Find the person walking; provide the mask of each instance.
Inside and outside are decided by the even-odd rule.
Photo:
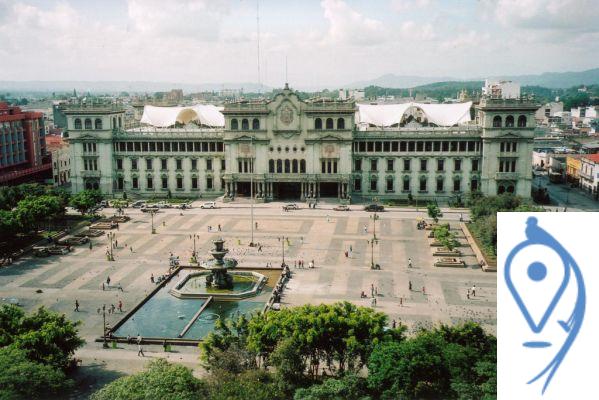
[[[221,230],[221,226],[222,225],[218,224],[218,229],[219,233]]]
[[[155,283],[155,280],[152,272],[150,279],[151,283]]]
[[[423,285],[422,290],[423,295],[426,295],[425,287]]]
[[[471,289],[472,297],[475,297],[476,295],[476,287],[474,284]]]
[[[412,268],[412,261],[410,257],[408,260],[408,268]]]
[[[111,280],[109,275],[106,280],[107,287],[108,285],[109,287],[110,283]]]
[[[371,297],[374,297],[374,286],[375,285],[371,284]]]
[[[93,246],[92,245],[91,239],[89,242],[89,250],[91,251]]]
[[[409,281],[409,291],[412,291],[412,283],[413,282]]]
[[[133,253],[133,248],[134,247],[130,246],[130,252]]]
[[[140,356],[145,357],[145,355],[143,349],[141,345],[141,342],[138,342],[138,351],[137,356]]]
[[[163,221],[162,223],[164,228],[166,225],[166,223],[163,219]]]
[[[79,303],[77,299],[75,301],[75,307],[74,311],[77,312],[79,312]]]
[[[393,319],[392,324],[392,329],[396,329],[396,321],[397,320]]]
[[[403,297],[400,297],[399,301],[400,299],[400,306],[403,306]]]
[[[367,234],[368,232],[368,230],[367,225],[364,225],[364,234]]]
[[[122,314],[123,310],[122,308],[123,306],[122,300],[119,300],[118,305],[119,312],[121,312]]]
[[[255,222],[255,229],[258,230],[258,222]]]
[[[118,240],[115,240],[115,248],[118,248]]]

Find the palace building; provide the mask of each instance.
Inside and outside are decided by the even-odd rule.
[[[107,194],[119,195],[124,192],[135,197],[165,196],[168,192],[175,197],[223,197],[227,201],[253,194],[258,200],[334,198],[344,201],[370,201],[374,199],[456,199],[474,190],[489,195],[511,192],[524,197],[531,197],[531,164],[536,104],[524,98],[483,97],[475,107],[469,102],[454,104],[358,104],[352,99],[334,101],[319,99],[302,100],[287,86],[270,100],[240,101],[218,107],[203,105],[188,107],[146,107],[138,127],[125,128],[124,109],[119,105],[100,106],[94,105],[71,107],[65,110],[71,151],[71,179],[73,192],[89,189],[98,189]]]

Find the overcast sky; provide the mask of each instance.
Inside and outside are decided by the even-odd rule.
[[[401,75],[444,76],[463,78],[590,69],[599,66],[599,0],[334,0],[260,0],[260,82],[279,88],[285,79],[285,60],[287,56],[289,82],[296,87],[333,86],[377,77],[389,73]],[[23,0],[0,0],[0,80],[140,80],[197,83],[258,82],[256,0]]]

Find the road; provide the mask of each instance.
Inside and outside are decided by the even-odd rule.
[[[589,195],[584,193],[580,188],[572,188],[567,184],[558,184],[549,182],[547,175],[536,175],[533,181],[533,188],[539,188],[537,187],[547,188],[552,204],[551,206],[547,206],[548,209],[555,209],[556,205],[561,212],[565,208],[569,211],[595,211],[599,210],[599,202],[593,199]]]

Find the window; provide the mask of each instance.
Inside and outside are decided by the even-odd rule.
[[[208,158],[207,160],[206,158],[206,170],[208,171],[212,171],[212,159]]]
[[[527,120],[526,116],[522,115],[521,114],[518,118],[518,127],[526,127],[527,121]]]
[[[453,191],[455,192],[459,192],[460,190],[461,183],[461,179],[454,179]]]
[[[153,189],[153,181],[152,177],[147,177],[147,183],[146,181],[147,187],[147,189]]]
[[[334,122],[332,118],[327,118],[326,121],[326,129],[334,129]]]
[[[275,173],[275,165],[274,160],[270,159],[269,162],[269,173]]]
[[[221,171],[225,171],[226,167],[226,161],[225,159],[221,159]]]
[[[197,170],[197,159],[191,159],[191,169],[193,170]]]
[[[176,169],[178,170],[182,170],[182,161],[181,159],[177,159],[176,162]]]
[[[410,191],[410,181],[409,177],[405,177],[403,181],[403,191]]]
[[[100,118],[96,118],[94,123],[95,125],[95,129],[97,130],[101,130],[102,128],[102,120]]]
[[[362,168],[362,161],[361,159],[358,159],[354,160],[354,170],[358,172],[361,172]]]
[[[123,190],[124,185],[124,181],[123,177],[118,177],[117,180],[117,189],[119,190]]]
[[[176,179],[177,185],[177,189],[183,189],[183,178],[179,176]]]
[[[382,143],[380,142],[375,142],[375,152],[382,152]]]
[[[514,117],[511,115],[510,115],[506,117],[505,124],[506,127],[514,127]]]
[[[193,189],[198,189],[198,178],[194,176],[191,179],[192,190]]]
[[[376,179],[371,179],[370,184],[370,191],[377,191],[377,179],[375,178]]]
[[[138,177],[132,177],[132,185],[133,189],[139,189]]]
[[[471,191],[477,191],[478,189],[478,180],[476,179],[472,179],[471,182]]]
[[[472,171],[478,171],[479,167],[479,160],[472,160]]]
[[[305,173],[306,171],[306,164],[305,160],[300,160],[300,173]]]
[[[91,119],[87,118],[86,120],[85,118],[85,129],[87,129],[91,130],[92,128],[92,123]]]
[[[323,129],[322,128],[322,119],[320,118],[316,118],[314,122],[314,129],[319,130]]]
[[[326,173],[326,161],[321,161],[321,173]]]
[[[117,128],[117,122],[116,117],[113,117],[112,120],[112,127],[113,129]]]
[[[213,188],[213,178],[211,177],[207,177],[206,180],[206,186],[207,190],[212,190]]]
[[[117,163],[116,168],[118,170],[122,170],[123,168],[123,160],[119,158],[119,159],[116,160],[116,165]]]
[[[338,130],[345,129],[345,122],[344,118],[338,118],[337,123],[337,128]]]
[[[280,160],[277,160],[277,173],[282,173],[283,171],[283,164],[282,160],[278,159]]]
[[[147,159],[146,160],[146,169],[149,170],[153,169],[153,160],[149,158]]]
[[[442,159],[438,159],[437,162],[437,171],[444,171],[444,160]]]
[[[421,177],[420,182],[420,191],[426,191],[427,189],[427,179],[425,177]]]
[[[394,191],[394,183],[393,178],[390,178],[390,177],[386,179],[386,191],[390,192]]]
[[[437,178],[436,185],[436,190],[437,192],[441,192],[445,189],[443,189],[444,185],[444,181],[443,178]]]
[[[131,169],[133,170],[137,170],[138,168],[138,164],[137,159],[132,159],[131,162]]]
[[[371,159],[370,162],[370,170],[374,172],[376,172],[378,168],[378,160],[376,159]]]
[[[388,159],[387,162],[387,172],[393,172],[394,170],[394,160],[392,159]]]
[[[411,164],[409,159],[404,159],[403,162],[403,170],[406,171],[410,171],[410,164]]]
[[[512,160],[511,163],[511,172],[516,172],[516,160]]]
[[[354,178],[354,191],[361,191],[361,180],[360,178],[356,178],[355,180]]]
[[[166,170],[167,168],[167,159],[161,159],[161,170]]]
[[[292,162],[292,173],[298,173],[298,162],[295,158]]]
[[[427,160],[425,159],[421,159],[420,162],[420,171],[426,171],[427,169]]]
[[[502,120],[501,116],[495,116],[493,119],[493,127],[501,127]]]
[[[337,167],[337,161],[333,161],[333,173],[337,174],[336,173],[338,172]]]
[[[82,126],[81,119],[77,118],[74,121],[74,129],[78,130],[82,129]]]
[[[241,128],[243,130],[249,130],[249,123],[248,119],[244,119],[246,118],[242,119]]]
[[[290,173],[291,171],[290,160],[286,159],[285,162],[285,173]]]
[[[259,119],[255,118],[252,121],[252,129],[255,130],[259,130],[260,128],[260,123]]]
[[[238,120],[236,119],[232,119],[231,122],[231,130],[236,130],[240,129],[238,127]]]
[[[454,170],[457,171],[461,171],[461,160],[457,159],[455,160],[454,161]]]
[[[162,177],[161,180],[162,185],[162,189],[167,189],[168,187],[168,178],[166,177]]]
[[[122,127],[122,119],[119,115],[118,119],[118,123],[119,127]]]

